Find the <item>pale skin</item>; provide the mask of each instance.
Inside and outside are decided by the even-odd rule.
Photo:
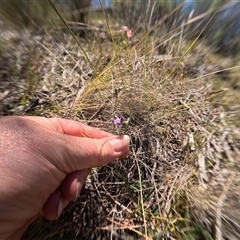
[[[0,117],[0,228],[0,239],[20,239],[23,233],[30,224],[41,215],[44,215],[47,219],[52,220],[57,219],[63,210],[70,201],[75,201],[79,195],[91,168],[103,165],[128,155],[129,151],[129,136],[117,136],[93,127],[87,126],[75,121],[57,118],[53,118],[49,119],[41,117],[11,117]]]

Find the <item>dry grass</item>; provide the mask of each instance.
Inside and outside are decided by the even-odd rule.
[[[50,30],[37,36],[30,32],[27,38],[17,34],[4,42],[5,46],[1,54],[1,59],[5,59],[5,66],[1,66],[0,75],[2,84],[0,98],[2,115],[8,114],[37,115],[48,117],[58,116],[73,119],[114,133],[119,132],[131,136],[131,153],[124,159],[93,170],[78,200],[67,208],[58,220],[51,222],[41,219],[29,228],[22,239],[223,239],[238,239],[240,218],[238,203],[240,183],[239,165],[240,151],[239,119],[237,115],[239,105],[229,93],[237,95],[231,84],[226,88],[224,78],[234,79],[234,74],[218,61],[212,62],[203,54],[205,49],[202,44],[200,49],[193,47],[186,57],[182,58],[189,45],[180,28],[169,36],[166,28],[162,28],[161,37],[158,36],[159,31],[156,27],[146,31],[135,26],[133,38],[129,40],[115,19],[107,18],[109,22],[94,26],[87,26],[86,37],[79,42],[87,54],[87,58],[71,35],[62,28]],[[113,124],[113,119],[123,115],[125,122],[119,130]],[[228,104],[220,104],[223,98],[230,99]],[[216,74],[216,67],[223,69],[221,74]],[[80,25],[72,23],[71,27],[76,29]],[[233,121],[227,121],[230,113]]]

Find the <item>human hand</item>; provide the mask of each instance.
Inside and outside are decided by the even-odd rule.
[[[19,239],[29,224],[35,220],[39,215],[43,214],[47,219],[52,220],[58,218],[64,208],[68,205],[69,201],[75,201],[79,194],[82,187],[91,168],[103,165],[119,158],[125,157],[129,152],[129,136],[116,136],[98,129],[87,126],[75,121],[57,118],[53,118],[49,119],[40,117],[0,117],[0,224],[0,239]]]

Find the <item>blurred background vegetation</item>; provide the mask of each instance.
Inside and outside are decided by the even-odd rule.
[[[89,13],[102,13],[104,9],[111,12],[116,16],[122,18],[123,22],[131,27],[138,27],[147,30],[172,10],[179,6],[177,11],[162,23],[167,26],[169,30],[178,27],[184,26],[185,36],[191,38],[196,37],[202,30],[214,13],[214,16],[204,31],[201,35],[201,39],[206,39],[211,48],[217,51],[223,52],[226,54],[235,55],[239,49],[240,21],[239,22],[240,10],[240,3],[235,1],[229,0],[197,1],[191,0],[183,1],[179,0],[173,1],[164,0],[154,1],[150,1],[132,0],[134,1],[104,0],[100,1],[96,0],[89,1],[85,0],[64,0],[60,1],[52,1],[59,10],[64,18],[68,21],[87,22]],[[18,1],[0,1],[1,23],[2,27],[7,24],[17,27],[25,27],[37,30],[42,29],[43,26],[52,26],[60,21],[58,17],[47,0],[39,1],[33,1],[22,0]],[[191,19],[192,22],[186,25]]]

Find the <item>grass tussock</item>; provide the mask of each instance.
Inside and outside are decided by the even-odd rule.
[[[1,114],[38,115],[48,117],[58,116],[73,119],[117,134],[127,134],[131,137],[130,154],[124,159],[93,170],[86,183],[81,195],[76,202],[70,204],[58,220],[51,222],[40,219],[29,228],[22,239],[186,239],[239,239],[239,230],[240,216],[238,212],[238,205],[240,178],[238,163],[240,159],[239,111],[237,84],[234,79],[239,68],[237,59],[224,64],[220,55],[210,55],[203,41],[199,40],[194,42],[188,39],[184,28],[175,26],[174,21],[177,17],[179,7],[171,8],[166,15],[156,20],[156,4],[132,8],[137,24],[123,23],[122,14],[130,8],[122,3],[115,8],[118,15],[112,16],[105,12],[100,16],[93,12],[90,19],[99,19],[95,23],[85,24],[86,29],[84,39],[78,33],[79,22],[67,24],[76,33],[74,38],[63,24],[59,24],[57,29],[44,31],[40,34],[27,30],[28,37],[17,34],[9,39],[2,40],[3,49],[0,56],[3,61],[0,71],[0,78],[2,82],[0,100]],[[120,127],[113,126],[113,120],[121,116],[125,120]],[[131,34],[122,29],[123,25],[128,25]],[[137,21],[138,17],[144,20],[145,28]]]

